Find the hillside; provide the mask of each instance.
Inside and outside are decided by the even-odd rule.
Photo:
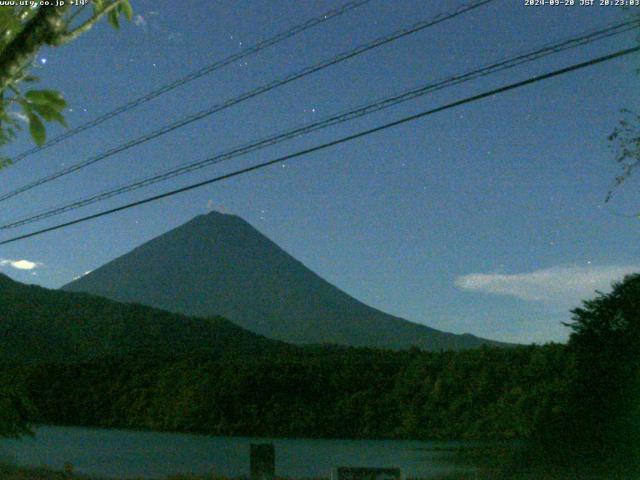
[[[414,346],[429,350],[474,348],[484,344],[498,344],[469,334],[459,335],[444,332],[390,315],[362,303],[321,278],[239,217],[213,212],[207,215],[200,215],[185,224],[146,243],[65,286],[64,290],[88,292],[123,302],[135,302],[183,314],[200,316],[221,315],[247,330],[272,338],[298,344],[336,344],[399,349]]]
[[[140,305],[119,303],[87,294],[66,292],[21,284],[0,273],[0,362],[18,362],[56,361],[71,362],[105,356],[124,356],[177,355],[188,353],[214,354],[219,353],[258,353],[287,347],[283,344],[259,336],[242,329],[221,317],[193,318]]]

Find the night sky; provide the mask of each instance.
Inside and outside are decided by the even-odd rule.
[[[638,55],[633,55],[457,108],[321,152],[111,216],[0,247],[0,271],[22,281],[55,288],[212,208],[241,216],[312,270],[363,302],[390,313],[443,330],[519,342],[565,340],[571,307],[623,275],[640,269],[639,220],[624,215],[640,212],[639,181],[631,178],[608,205],[603,200],[618,170],[607,138],[621,117],[621,108],[639,108]],[[229,148],[395,93],[620,20],[628,14],[616,7],[525,7],[522,0],[496,0],[491,4],[317,73],[0,204],[0,220],[4,223],[187,162],[205,158]],[[66,47],[41,50],[36,60],[41,87],[61,90],[69,103],[68,124],[76,126],[154,88],[344,3],[339,1],[230,0],[198,1],[141,0],[132,2],[137,16],[118,33],[104,23]],[[0,194],[168,123],[422,19],[452,10],[460,1],[372,0],[369,4],[214,73],[31,157],[0,173]],[[636,34],[629,33],[436,93],[372,115],[29,226],[0,233],[1,240],[282,155],[493,88],[636,44]],[[11,157],[33,145],[26,133],[3,152]],[[63,132],[62,127],[50,126],[49,136]]]

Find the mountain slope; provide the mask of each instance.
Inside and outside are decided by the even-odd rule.
[[[283,344],[248,332],[222,318],[192,318],[136,304],[123,304],[88,294],[65,292],[21,284],[0,273],[0,362],[68,362],[104,356],[127,356],[176,355],[190,353],[256,353],[289,347]]]
[[[207,215],[200,215],[185,224],[154,239],[65,286],[65,290],[87,292],[124,302],[135,302],[190,315],[204,316],[218,314],[249,330],[272,338],[300,344],[323,343],[390,348],[404,348],[415,346],[429,350],[471,348],[492,342],[469,335],[453,335],[401,319],[367,306],[320,278],[239,217],[213,212]]]

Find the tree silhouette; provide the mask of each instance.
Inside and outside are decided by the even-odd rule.
[[[601,471],[607,474],[605,478],[640,478],[640,274],[634,274],[613,285],[613,290],[608,294],[599,293],[594,299],[584,301],[582,306],[573,310],[573,321],[567,324],[573,331],[570,337],[568,348],[573,360],[571,380],[566,390],[560,411],[545,418],[539,429],[548,450],[556,453],[557,459],[566,465],[578,465],[590,471]]]

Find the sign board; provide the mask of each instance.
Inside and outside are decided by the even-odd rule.
[[[337,467],[332,474],[332,480],[402,480],[402,474],[400,468],[377,468],[355,467]]]
[[[275,449],[273,444],[250,444],[250,472],[251,480],[273,480],[275,476]]]

